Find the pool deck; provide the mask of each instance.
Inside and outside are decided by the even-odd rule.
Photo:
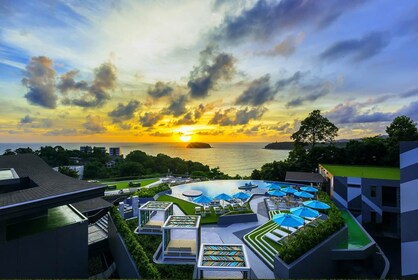
[[[236,235],[237,232],[248,232],[254,228],[266,223],[269,219],[266,217],[257,213],[258,205],[262,202],[264,205],[264,196],[255,196],[250,202],[251,209],[258,215],[258,222],[253,222],[232,224],[226,227],[221,227],[217,225],[201,225],[201,243],[221,243],[244,244],[243,240]],[[251,278],[266,279],[274,279],[275,277],[273,271],[246,245],[250,266],[251,264],[252,273]],[[207,273],[204,275],[220,279],[227,277],[234,278],[238,276],[236,272],[226,275],[225,272],[215,272]],[[173,231],[173,238],[179,238],[178,234],[181,234],[181,238],[188,238],[187,234],[194,234],[186,231],[179,232]],[[173,209],[174,215],[185,215],[175,204]],[[239,234],[243,236],[245,234]],[[191,236],[189,237],[193,238],[195,237]]]
[[[212,242],[214,243],[219,242],[221,243],[244,244],[243,240],[238,237],[233,233],[248,230],[249,232],[251,228],[257,227],[267,222],[269,219],[257,213],[257,208],[259,203],[263,201],[264,197],[260,197],[256,196],[250,202],[251,209],[257,214],[258,218],[257,222],[242,223],[232,224],[226,227],[222,227],[210,225],[206,225],[202,226],[201,230],[202,236],[202,242]],[[247,245],[247,252],[253,275],[254,276],[259,279],[274,279],[275,277],[273,272]]]

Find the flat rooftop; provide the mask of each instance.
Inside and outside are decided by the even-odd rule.
[[[334,176],[351,177],[357,177],[373,179],[399,180],[400,180],[400,168],[388,167],[362,166],[341,165],[321,164],[321,166]]]
[[[194,228],[198,228],[200,224],[200,216],[195,216],[191,215],[185,216],[177,216],[171,215],[167,220],[163,226],[163,228],[190,228],[190,229]]]
[[[140,210],[159,211],[166,211],[169,207],[173,205],[173,203],[171,202],[152,201],[149,201],[140,207]]]
[[[12,178],[18,180],[15,184],[7,186],[9,191],[1,193],[0,198],[0,220],[5,220],[29,214],[32,212],[40,211],[41,208],[45,209],[68,204],[96,197],[103,196],[105,186],[99,183],[90,183],[69,177],[55,171],[50,167],[38,156],[31,154],[14,155],[0,156],[0,163],[1,177],[9,180]]]
[[[198,263],[198,267],[201,268],[212,269],[227,268],[230,270],[245,268],[249,268],[248,258],[244,246],[241,244],[202,244]]]

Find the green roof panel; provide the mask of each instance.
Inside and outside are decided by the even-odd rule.
[[[400,169],[398,168],[387,167],[365,166],[338,165],[324,164],[320,165],[334,176],[351,177],[357,177],[373,179],[399,180],[400,180]]]

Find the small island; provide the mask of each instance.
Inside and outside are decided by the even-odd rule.
[[[264,148],[266,149],[283,150],[292,150],[294,146],[294,143],[292,142],[273,142],[275,143],[270,143],[265,146]]]
[[[188,148],[213,148],[209,145],[211,144],[199,142],[192,142],[190,143],[185,147]]]

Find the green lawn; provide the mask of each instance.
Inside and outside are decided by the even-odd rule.
[[[190,202],[174,197],[166,195],[163,195],[156,200],[161,201],[167,201],[172,202],[178,206],[186,215],[195,215],[195,207],[200,205]],[[211,212],[210,214],[206,214],[206,216],[201,218],[201,224],[208,224],[217,223],[218,221],[218,215],[216,215],[212,207],[211,208]]]
[[[148,185],[154,182],[158,181],[158,179],[139,179],[137,180],[118,181],[108,182],[110,181],[103,182],[105,181],[101,181],[101,183],[108,185],[116,185],[117,189],[116,187],[117,190],[128,188],[129,188],[129,182],[137,183],[141,183],[141,187]]]
[[[244,236],[244,239],[247,243],[253,250],[257,254],[273,269],[274,263],[274,257],[277,253],[280,247],[280,245],[274,242],[269,239],[264,237],[265,234],[271,232],[276,229],[281,228],[277,224],[270,220],[266,223],[255,229]]]
[[[400,180],[400,168],[379,167],[365,166],[361,166],[339,165],[321,164],[328,172],[335,176],[350,177],[358,177],[374,179]]]

